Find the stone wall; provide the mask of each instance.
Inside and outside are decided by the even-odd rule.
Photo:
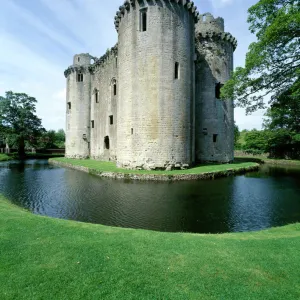
[[[156,2],[148,1],[139,2],[135,1],[135,6],[125,10],[118,24],[119,41],[118,56],[120,62],[119,73],[119,91],[117,137],[118,145],[117,149],[118,153],[117,158],[118,166],[132,168],[165,168],[172,166],[190,165],[193,161],[193,142],[194,64],[194,30],[195,14],[180,3],[165,1]],[[144,32],[141,27],[141,12],[147,12],[147,28]],[[179,78],[175,79],[175,62],[179,62]]]
[[[228,80],[233,69],[233,52],[236,46],[236,40],[228,33],[223,33],[224,23],[222,18],[214,19],[210,14],[206,14],[204,22],[202,15],[196,27],[196,49],[197,53],[196,76],[196,161],[229,162],[233,160],[234,142],[234,126],[233,105],[232,101],[224,101],[217,99],[216,92],[217,84],[223,84]]]
[[[224,84],[228,80],[233,69],[233,52],[236,47],[236,40],[228,33],[224,33],[224,19],[214,17],[208,13],[200,17],[193,2],[185,0],[179,1],[126,0],[115,16],[115,26],[118,32],[118,44],[98,59],[87,54],[74,55],[73,65],[65,71],[67,82],[66,157],[91,158],[107,161],[112,160],[117,161],[118,166],[125,168],[156,169],[187,168],[196,161],[212,161],[225,163],[233,160],[234,130],[233,102],[216,99],[216,83]],[[82,82],[78,80],[78,74],[83,74]]]
[[[112,160],[116,160],[117,132],[116,133],[118,119],[117,112],[118,92],[119,88],[117,72],[118,57],[117,56],[117,47],[114,47],[113,50],[107,52],[106,58],[93,68],[91,95],[91,121],[94,121],[94,128],[91,128],[91,157],[95,159],[103,160],[107,161]],[[109,150],[108,147],[108,140],[109,142]]]
[[[65,73],[67,83],[66,108],[66,157],[73,158],[85,158],[89,157],[90,137],[90,104],[91,82],[91,76],[88,68],[92,58],[89,54],[80,54],[74,56],[74,64],[66,70]],[[82,74],[82,81],[78,81],[78,74]]]

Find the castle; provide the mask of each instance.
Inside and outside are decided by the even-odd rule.
[[[66,140],[66,158],[91,158],[106,161],[116,161],[119,167],[135,169],[162,169],[187,168],[196,162],[216,162],[225,163],[233,161],[234,139],[234,113],[233,102],[220,100],[220,88],[228,80],[233,69],[233,53],[237,45],[236,39],[229,33],[224,32],[224,19],[214,18],[209,12],[200,16],[194,3],[188,0],[126,0],[115,15],[115,27],[118,33],[118,43],[99,59],[88,54],[79,54],[74,56],[73,64],[65,72],[67,83]]]

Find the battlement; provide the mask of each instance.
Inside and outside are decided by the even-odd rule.
[[[236,49],[237,45],[237,41],[230,33],[226,32],[224,32],[225,27],[224,26],[224,19],[220,17],[216,18],[214,18],[211,13],[206,13],[199,16],[199,21],[196,25],[195,29],[196,39],[217,39],[225,41],[227,41],[233,45],[234,50]]]
[[[89,69],[90,73],[94,73],[96,69],[104,65],[111,57],[112,56],[117,57],[118,53],[118,44],[115,45],[115,46],[107,50],[105,54],[100,57],[99,59],[95,59],[95,60],[94,64],[90,65],[88,69]]]
[[[88,71],[88,67],[97,59],[88,53],[80,53],[82,54],[78,54],[74,55],[73,60],[73,65],[69,66],[64,72],[64,74],[66,78],[73,72],[78,72],[85,73]]]
[[[214,18],[212,14],[208,13],[206,13],[201,15],[200,14],[198,23],[196,26],[196,30],[204,32],[203,31],[207,32],[211,31],[218,32],[224,32],[225,28],[224,23],[224,19],[220,17],[216,18]]]
[[[206,33],[198,32],[196,35],[196,39],[216,39],[220,40],[227,41],[232,44],[234,52],[237,47],[237,43],[238,45],[236,38],[233,37],[230,33],[226,32],[218,33],[220,32],[215,32],[209,31],[211,32],[204,32]]]
[[[173,3],[181,6],[186,9],[193,15],[196,24],[198,21],[199,17],[199,13],[193,1],[187,0],[162,0],[161,3],[165,6],[168,4]],[[117,31],[118,31],[121,20],[127,11],[128,12],[136,7],[136,2],[137,4],[138,0],[125,0],[123,5],[119,7],[119,9],[116,13],[115,20],[114,24]],[[151,0],[145,0],[146,2]]]

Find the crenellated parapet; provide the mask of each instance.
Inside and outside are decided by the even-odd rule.
[[[237,41],[230,33],[226,32],[224,32],[224,19],[220,17],[214,18],[212,14],[208,13],[206,13],[199,16],[199,22],[197,23],[195,28],[196,40],[204,41],[207,40],[215,40],[226,41],[232,44],[234,50],[236,49],[237,45]]]
[[[90,65],[88,68],[89,72],[92,74],[99,68],[105,65],[106,62],[113,56],[113,57],[117,57],[118,53],[118,44],[115,45],[115,46],[107,50],[106,53],[99,58],[95,59],[95,60],[94,64]]]
[[[118,8],[120,9],[116,12],[114,24],[117,31],[118,33],[119,27],[119,23],[120,25],[122,19],[125,14],[125,13],[129,12],[135,8],[138,1],[139,0],[125,0],[123,5]],[[196,24],[198,22],[199,18],[199,13],[193,1],[187,0],[162,0],[161,2],[165,5],[172,3],[174,3],[180,5],[193,15]],[[151,1],[149,0],[144,0],[147,1]]]
[[[81,73],[85,74],[85,73],[89,72],[88,68],[90,67],[86,66],[73,65],[69,67],[64,71],[64,74],[66,78],[72,73]]]
[[[78,54],[74,55],[73,60],[73,65],[69,66],[65,71],[64,74],[66,78],[72,73],[74,72],[81,73],[87,73],[88,71],[88,69],[92,62],[94,62],[98,59],[97,58],[92,56],[88,53],[80,53],[82,54]]]
[[[205,32],[207,33],[199,32],[197,34],[196,39],[199,39],[200,41],[209,39],[212,40],[218,40],[228,42],[232,44],[234,52],[237,47],[237,43],[238,45],[236,38],[233,37],[230,33],[226,32],[218,33],[220,32],[214,32],[210,31],[212,32]]]

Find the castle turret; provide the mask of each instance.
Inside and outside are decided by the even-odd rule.
[[[196,161],[231,162],[234,157],[234,111],[232,100],[225,101],[220,99],[220,89],[229,78],[233,68],[233,53],[237,45],[236,39],[229,33],[224,32],[224,20],[221,18],[215,18],[209,13],[200,16],[200,20],[196,26],[196,50],[197,54],[196,73]]]
[[[66,118],[66,157],[73,158],[86,158],[90,156],[90,107],[91,85],[91,76],[88,69],[90,65],[92,57],[88,54],[79,54],[74,56],[73,65],[68,68],[65,72],[65,76],[67,80],[67,88],[66,107],[67,111]]]
[[[131,168],[143,168],[150,169],[180,167],[186,167],[194,161],[194,93],[195,23],[198,19],[198,14],[194,3],[186,0],[178,1],[148,1],[126,0],[115,17],[115,25],[118,32],[118,94],[117,149],[117,161],[119,166]]]

